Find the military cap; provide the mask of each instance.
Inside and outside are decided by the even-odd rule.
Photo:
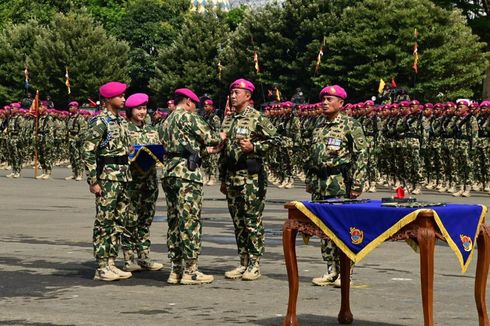
[[[413,100],[409,103],[412,105],[420,105],[420,102],[417,100]]]
[[[122,83],[114,81],[106,83],[99,88],[99,93],[102,97],[107,98],[111,98],[122,95],[126,90],[127,89],[127,85],[123,83]]]
[[[137,93],[133,94],[126,99],[125,106],[128,108],[133,108],[146,105],[147,104],[149,100],[149,96],[147,94],[141,93]]]
[[[229,89],[231,90],[236,88],[240,89],[244,89],[249,91],[252,93],[254,92],[255,88],[254,84],[251,82],[247,80],[243,79],[238,79],[236,80],[230,84]]]
[[[457,100],[457,105],[462,105],[469,106],[470,103],[466,100],[459,100],[458,102]]]
[[[168,100],[167,103],[167,105],[171,105],[174,104],[174,100]]]
[[[425,108],[432,109],[434,106],[432,103],[425,103]]]
[[[399,104],[400,106],[405,107],[409,106],[410,104],[410,102],[408,101],[401,101]]]
[[[210,99],[208,99],[204,101],[204,105],[211,105],[211,106],[215,103]]]
[[[484,101],[480,103],[480,107],[490,107],[490,101]]]
[[[374,101],[370,100],[366,100],[368,101],[364,102],[364,105],[367,106],[373,106],[375,105]]]
[[[15,103],[11,103],[10,106],[12,108],[20,109],[21,107],[21,103],[17,102],[13,102]]]
[[[200,102],[198,96],[191,90],[187,88],[180,88],[175,91],[175,96],[180,95],[188,98],[197,104],[198,103]]]
[[[72,101],[70,102],[69,102],[68,106],[70,107],[74,106],[72,107],[79,107],[79,103],[76,101]]]
[[[344,99],[347,97],[347,94],[345,90],[341,87],[337,85],[333,85],[331,86],[327,86],[325,87],[321,90],[319,96],[321,100],[324,97],[322,96],[329,95],[339,97],[339,98]]]
[[[471,103],[469,107],[474,108],[472,109],[479,108],[479,104],[476,102],[472,102],[474,103]]]

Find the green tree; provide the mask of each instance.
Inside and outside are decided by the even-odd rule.
[[[18,100],[25,96],[26,90],[24,86],[24,70],[25,64],[32,68],[31,54],[32,54],[36,37],[40,35],[45,35],[49,32],[45,28],[41,27],[36,20],[29,20],[27,24],[15,25],[8,25],[0,32],[0,102],[10,102],[14,100]],[[28,91],[32,91],[37,86],[31,75],[31,87]]]
[[[199,95],[206,93],[215,98],[219,97],[221,86],[218,79],[218,54],[228,35],[229,31],[228,26],[223,19],[223,11],[210,9],[204,13],[188,12],[180,27],[180,32],[170,46],[157,49],[159,54],[157,58],[155,76],[150,81],[150,85],[161,100],[172,96],[175,88],[186,87],[193,89]]]
[[[365,99],[376,93],[377,85],[380,78],[388,79],[394,76],[399,86],[406,86],[412,95],[418,98],[430,101],[451,99],[474,96],[472,87],[482,81],[486,64],[484,49],[484,43],[479,42],[478,37],[472,33],[460,11],[449,11],[434,5],[430,0],[366,0],[354,7],[346,8],[340,20],[340,32],[329,36],[327,41],[326,68],[322,75],[325,79],[330,78],[346,86],[352,95],[351,100]],[[413,58],[414,32],[415,27],[419,31],[418,48],[420,58],[419,72],[416,76],[412,69]]]
[[[33,62],[31,70],[32,78],[38,86],[41,92],[52,97],[55,102],[64,103],[71,98],[85,100],[89,97],[97,99],[99,86],[108,81],[115,80],[129,82],[128,69],[128,46],[125,42],[117,41],[113,36],[108,36],[103,28],[84,12],[66,14],[57,14],[49,26],[49,32],[45,35],[37,34],[31,56]],[[72,94],[68,95],[65,83],[65,67],[68,67],[71,81],[71,90]]]

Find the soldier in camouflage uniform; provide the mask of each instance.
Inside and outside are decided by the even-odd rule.
[[[361,194],[366,175],[367,155],[367,144],[360,124],[349,117],[339,112],[347,95],[344,89],[337,85],[324,87],[319,94],[323,102],[323,113],[325,117],[325,123],[315,128],[312,135],[311,148],[305,168],[307,175],[307,192],[312,193],[312,200],[321,200],[336,197],[356,198]],[[339,250],[331,240],[322,241],[322,255],[327,264],[327,272],[322,276],[312,280],[313,284],[321,286],[332,284],[340,287],[340,273]]]
[[[483,101],[479,106],[477,117],[478,125],[478,133],[476,139],[476,151],[475,155],[478,159],[476,164],[476,168],[479,172],[481,185],[480,189],[486,192],[490,192],[490,101]]]
[[[188,285],[210,283],[214,280],[214,276],[204,274],[198,270],[198,260],[201,249],[201,211],[203,191],[203,178],[200,166],[200,158],[201,154],[216,152],[206,147],[218,145],[221,139],[219,133],[212,130],[209,126],[195,111],[199,98],[189,89],[184,88],[176,90],[175,95],[176,110],[168,116],[162,127],[161,140],[166,150],[162,178],[162,182],[167,204],[168,226],[167,243],[169,259],[172,263],[172,269],[167,282],[171,284],[179,284]]]
[[[5,106],[4,109],[0,110],[0,169],[4,169],[8,165],[7,160],[8,154],[7,150],[6,133],[7,124],[8,120],[7,115],[7,106]],[[8,110],[10,110],[10,107],[8,107]]]
[[[21,173],[22,165],[21,147],[23,128],[24,130],[24,118],[19,113],[20,103],[12,103],[10,113],[7,124],[6,131],[8,147],[9,157],[9,164],[12,168],[12,172],[5,177],[12,178],[19,178]]]
[[[72,171],[72,175],[65,178],[65,180],[72,180],[81,181],[82,179],[83,168],[81,159],[82,155],[84,136],[88,126],[87,122],[83,116],[79,113],[79,103],[75,101],[69,102],[69,111],[71,115],[66,122],[67,136],[69,147],[69,158]]]
[[[204,157],[203,159],[202,170],[203,168],[204,177],[203,184],[210,186],[215,185],[217,180],[217,174],[219,154],[212,154]],[[209,99],[204,101],[204,112],[203,117],[205,121],[209,124],[213,131],[219,131],[221,127],[221,121],[218,115],[215,114],[215,109],[213,105],[214,104],[212,100]]]
[[[46,180],[50,178],[51,173],[53,165],[53,159],[55,147],[54,146],[54,140],[55,126],[54,119],[52,115],[47,108],[47,101],[42,101],[39,110],[38,133],[37,146],[38,150],[39,162],[43,170],[42,174],[35,177],[38,179]]]
[[[124,270],[130,272],[135,272],[143,269],[155,271],[163,268],[163,264],[155,262],[149,257],[151,243],[150,238],[150,229],[155,213],[155,208],[158,195],[158,185],[156,167],[152,166],[148,171],[142,171],[135,163],[131,163],[130,168],[132,179],[129,183],[128,188],[130,203],[128,217],[125,227],[128,232],[121,239],[125,263]],[[128,129],[131,144],[147,145],[160,143],[159,135],[156,129],[151,124],[146,122],[147,112],[148,95],[141,93],[137,93],[128,97],[125,103],[126,107],[126,116],[128,120]]]
[[[224,130],[227,134],[228,139],[225,150],[220,159],[220,170],[221,192],[226,194],[229,210],[234,224],[235,234],[241,264],[236,268],[225,273],[225,277],[231,279],[256,280],[261,276],[260,269],[260,259],[264,252],[264,240],[265,234],[262,219],[262,212],[264,208],[267,182],[263,164],[265,155],[272,145],[277,143],[276,130],[268,119],[250,105],[251,96],[255,88],[251,82],[244,79],[239,79],[230,84],[230,93],[231,104],[235,110]]]
[[[127,87],[124,83],[110,82],[100,87],[99,91],[104,103],[104,108],[101,113],[90,120],[83,147],[83,156],[90,192],[95,194],[96,214],[93,232],[94,253],[98,266],[94,276],[94,280],[110,281],[130,278],[133,274],[121,270],[115,266],[115,260],[118,254],[121,235],[126,231],[124,227],[128,216],[129,197],[127,191],[128,183],[131,179],[128,157],[130,142],[128,131],[127,122],[118,115],[118,111],[123,109],[125,101],[124,93]]]

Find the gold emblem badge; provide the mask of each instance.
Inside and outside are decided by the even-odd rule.
[[[363,241],[363,231],[353,227],[351,227],[350,230],[351,240],[353,244],[357,245],[362,243]]]
[[[330,93],[335,94],[336,94],[336,89],[333,87],[330,88]]]
[[[246,86],[244,82],[242,82],[244,81],[240,82],[240,86],[241,88],[245,88],[245,86]]]
[[[460,237],[464,250],[464,251],[468,252],[472,250],[473,246],[471,238],[468,236],[461,234]]]

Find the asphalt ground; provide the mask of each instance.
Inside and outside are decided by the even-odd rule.
[[[287,309],[288,285],[282,247],[282,225],[288,215],[282,204],[290,200],[309,199],[303,184],[297,183],[295,188],[286,190],[269,186],[264,216],[266,231],[266,252],[262,260],[262,278],[254,282],[224,279],[223,273],[238,263],[233,227],[224,198],[217,186],[205,187],[205,197],[203,205],[203,247],[200,263],[201,271],[215,275],[215,283],[198,286],[172,286],[165,283],[169,273],[169,264],[166,254],[166,219],[165,202],[162,190],[158,200],[156,217],[151,229],[152,247],[152,258],[165,264],[162,271],[136,273],[130,280],[107,283],[93,280],[95,265],[92,252],[92,229],[95,212],[94,200],[85,182],[67,181],[62,179],[70,173],[66,168],[56,168],[52,180],[43,181],[33,179],[33,169],[24,169],[22,179],[9,179],[4,177],[9,171],[0,171],[0,325],[254,325],[281,325]],[[354,315],[354,325],[377,326],[404,325],[423,325],[419,270],[419,257],[405,242],[386,242],[373,251],[362,261],[356,265],[351,292],[351,308]],[[473,295],[476,256],[467,272],[462,275],[456,256],[445,243],[439,242],[436,247],[434,307],[435,325],[477,325],[478,321]],[[324,273],[326,266],[322,263],[318,239],[312,238],[307,246],[298,236],[297,247],[300,288],[297,309],[300,325],[337,325],[337,316],[340,305],[340,290],[332,287],[316,287],[311,284],[311,279]],[[417,199],[443,202],[490,204],[490,195],[476,192],[471,198],[457,198],[432,192],[426,192]],[[379,198],[392,194],[386,190],[373,194],[364,194],[362,198]]]

